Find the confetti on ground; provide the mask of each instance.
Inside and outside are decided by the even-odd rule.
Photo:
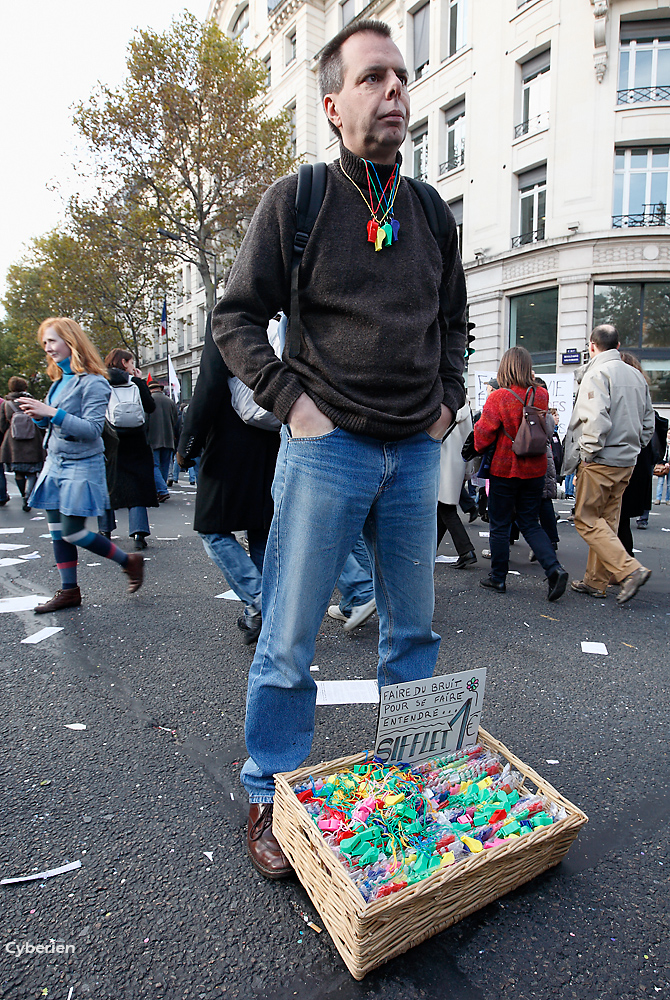
[[[38,603],[47,601],[51,599],[44,595],[27,595],[29,596],[0,599],[0,613],[16,612],[27,610],[32,610]]]
[[[24,644],[34,644],[38,643],[54,634],[64,630],[64,627],[47,627],[20,641]]]
[[[85,724],[77,723],[71,724],[65,724],[65,728],[76,731],[83,731],[87,728]]]
[[[25,548],[29,546],[26,544],[0,543],[0,551],[13,551]]]
[[[459,557],[455,556],[437,555],[435,561],[437,563],[449,564],[453,564],[457,562]]]
[[[18,558],[7,557],[5,558],[0,558],[0,567],[2,567],[20,564],[22,559]]]
[[[42,557],[37,550],[27,554],[22,554],[18,557],[23,560],[30,560],[39,559]]]
[[[581,646],[582,652],[584,652],[602,655],[608,655],[608,651],[606,645],[601,642],[596,642],[582,641]]]
[[[519,571],[508,570],[508,574],[511,575],[521,575]]]
[[[204,851],[203,853],[205,857],[209,859],[210,862],[213,861],[213,852]]]
[[[44,515],[40,515],[30,518],[31,521],[38,521],[46,519]]]
[[[550,765],[556,765],[560,763],[559,760],[555,759],[546,759],[546,763]]]
[[[86,563],[87,567],[97,567],[101,565],[101,563],[97,562],[92,563],[87,564]]]
[[[316,672],[320,670],[320,668],[318,665],[314,664],[310,666],[310,671],[312,672]]]
[[[633,548],[632,552],[635,554],[641,554],[642,550],[636,549],[638,548]]]
[[[486,531],[479,531],[479,537],[483,537],[487,538],[490,537],[490,532]]]
[[[77,869],[81,867],[81,860],[56,868],[30,875],[7,878],[0,880],[0,885],[5,885],[28,881],[33,881],[45,879]]]
[[[216,595],[215,596],[216,599],[223,599],[235,601],[239,601],[243,600],[232,590],[227,591],[227,592]]]
[[[0,528],[0,534],[16,534],[24,532],[24,527],[12,527],[8,528]]]
[[[549,616],[541,614],[540,617],[544,618],[548,620],[555,621],[559,621],[559,620]]]
[[[530,628],[530,627],[529,623],[528,623],[524,621],[523,623],[526,627]]]
[[[621,643],[629,648],[635,649],[639,648],[637,647],[632,645],[624,642]]]

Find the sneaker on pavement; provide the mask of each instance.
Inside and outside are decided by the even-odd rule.
[[[338,621],[344,622],[348,621],[348,616],[344,613],[340,609],[339,605],[330,605],[327,611],[328,616]]]
[[[624,604],[637,594],[638,590],[647,582],[651,575],[651,570],[644,567],[640,567],[623,580],[619,593],[616,598],[618,604]]]
[[[571,583],[571,589],[576,592],[585,594],[597,598],[605,598],[607,595],[606,590],[601,591],[587,584],[582,580],[573,580]]]
[[[343,627],[345,631],[350,631],[364,624],[376,611],[376,602],[374,598],[365,604],[354,606],[348,618]]]

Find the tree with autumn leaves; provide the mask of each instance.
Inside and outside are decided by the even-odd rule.
[[[69,314],[83,323],[102,350],[122,343],[135,353],[154,326],[153,304],[169,287],[176,258],[196,265],[203,279],[208,310],[215,302],[212,255],[222,262],[232,260],[251,215],[268,185],[295,167],[290,151],[288,113],[269,117],[265,107],[266,70],[239,42],[227,38],[213,22],[202,23],[184,11],[164,33],[141,30],[129,44],[126,81],[116,91],[101,84],[88,103],[77,108],[74,121],[91,150],[97,194],[87,201],[71,200],[62,228],[36,239],[27,257],[9,269],[5,330],[24,345],[18,352],[20,363],[34,363],[29,343],[42,319],[50,315]],[[180,241],[160,240],[159,227],[177,235]]]

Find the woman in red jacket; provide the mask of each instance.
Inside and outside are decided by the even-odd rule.
[[[533,377],[531,355],[523,347],[513,347],[506,352],[501,360],[497,376],[500,388],[489,394],[474,430],[475,449],[480,452],[495,443],[495,451],[491,465],[488,499],[491,559],[490,574],[479,582],[481,586],[502,593],[506,591],[505,579],[508,571],[510,528],[515,518],[521,532],[544,569],[548,582],[548,600],[555,601],[564,594],[568,580],[568,574],[558,561],[553,546],[539,522],[539,513],[547,464],[546,451],[538,456],[520,457],[513,452],[512,445],[522,419],[524,399],[529,388],[536,389],[534,405],[541,410],[547,410],[549,401],[547,390],[536,385]]]

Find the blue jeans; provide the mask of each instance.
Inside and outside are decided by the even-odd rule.
[[[299,767],[309,754],[313,740],[316,687],[311,671],[316,637],[336,581],[361,532],[374,561],[374,589],[380,623],[378,681],[380,686],[432,676],[441,640],[432,630],[440,444],[424,431],[402,441],[386,442],[336,429],[322,436],[293,439],[283,426],[273,489],[275,510],[265,555],[262,598],[263,624],[249,676],[245,736],[249,756],[240,776],[252,803],[270,802],[274,794],[274,773]]]
[[[560,567],[554,548],[539,521],[540,509],[544,484],[544,477],[530,479],[506,478],[491,475],[489,481],[488,505],[491,560],[490,578],[498,583],[504,583],[508,571],[510,531],[512,523],[515,519],[520,530],[548,577]]]
[[[0,463],[0,502],[6,502],[9,497],[7,489],[7,485],[5,473],[4,464]]]
[[[169,478],[172,461],[173,450],[168,448],[153,449],[154,469],[154,477],[157,493],[163,496],[169,492],[166,481]]]
[[[566,474],[564,481],[564,485],[565,497],[569,496],[574,497],[575,494],[574,485],[575,474]]]
[[[667,475],[658,477],[658,481],[656,499],[659,502],[663,500],[663,490],[665,484],[665,501],[666,503],[670,502],[670,475]]]
[[[137,506],[128,508],[129,536],[133,536],[138,533],[147,536],[151,534],[150,529],[147,510],[145,507]],[[114,510],[108,509],[105,514],[98,517],[98,528],[100,532],[106,531],[110,533],[116,529],[117,525]]]
[[[197,478],[200,462],[200,457],[195,458],[195,464],[187,470],[190,485],[197,485]],[[179,478],[180,472],[184,471],[179,467],[175,453],[175,455],[172,472],[172,478],[175,483],[179,482]]]
[[[354,606],[358,606],[368,603],[374,596],[374,591],[370,558],[363,537],[359,536],[352,551],[348,556],[338,580],[337,585],[342,597],[339,607],[343,614],[348,616]]]
[[[247,533],[250,556],[232,533],[212,534],[200,533],[205,550],[210,558],[221,571],[230,587],[245,604],[245,616],[252,617],[261,611],[261,594],[263,565],[268,531],[249,529]]]

